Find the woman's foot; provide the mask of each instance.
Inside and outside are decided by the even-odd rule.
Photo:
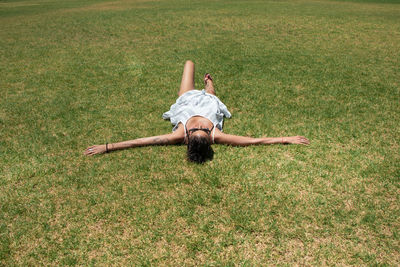
[[[206,83],[210,80],[211,81],[213,81],[213,79],[209,73],[206,73],[204,76],[204,82],[206,86],[208,84]]]
[[[214,95],[216,95],[213,83],[213,79],[209,73],[206,73],[204,76],[205,89],[207,93]]]

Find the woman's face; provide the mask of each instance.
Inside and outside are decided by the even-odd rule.
[[[199,130],[199,131],[194,132],[189,135],[201,137],[205,137],[209,139],[210,139],[210,136],[207,132]]]
[[[200,137],[205,138],[203,137],[207,138],[211,143],[211,132],[209,133],[206,131],[201,130],[197,130],[193,132],[189,131],[188,134],[189,139],[191,137],[197,136],[195,137]],[[188,137],[186,140],[186,145],[188,141]]]

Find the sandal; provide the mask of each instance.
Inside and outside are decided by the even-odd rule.
[[[205,85],[207,85],[207,81],[209,80],[213,81],[213,79],[209,73],[206,73],[204,76],[204,81]]]

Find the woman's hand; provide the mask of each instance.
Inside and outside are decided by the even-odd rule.
[[[300,136],[294,136],[290,137],[283,137],[283,143],[286,144],[296,144],[309,145],[310,143],[310,142],[306,137]]]
[[[102,154],[106,152],[106,145],[94,145],[89,147],[85,150],[84,154],[90,156],[97,154]]]

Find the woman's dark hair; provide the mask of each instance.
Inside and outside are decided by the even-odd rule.
[[[187,147],[187,156],[188,160],[197,163],[201,164],[208,160],[212,160],[214,152],[212,149],[210,140],[206,137],[193,135],[195,136],[189,136]]]

